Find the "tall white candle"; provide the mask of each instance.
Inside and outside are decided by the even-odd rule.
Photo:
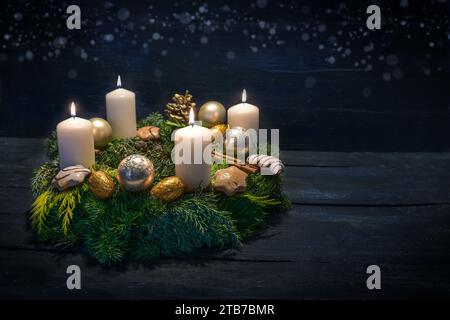
[[[121,88],[121,80],[119,75],[117,85],[119,88],[108,93],[106,97],[107,119],[113,130],[113,138],[127,138],[136,136],[136,117],[135,96],[134,92]]]
[[[242,95],[242,103],[236,105],[229,108],[227,112],[228,123],[230,128],[235,127],[242,127],[247,130],[248,129],[252,129],[259,130],[259,109],[257,106],[250,104],[246,102],[246,91],[244,88]]]
[[[95,163],[94,142],[92,127],[92,123],[88,120],[76,117],[75,105],[72,101],[71,108],[71,117],[61,122],[57,126],[57,139],[59,155],[60,167],[62,169],[66,167],[80,164],[87,168],[91,167]]]
[[[174,139],[175,146],[174,151],[175,175],[184,181],[187,187],[187,191],[190,192],[198,188],[204,188],[210,185],[211,165],[211,139],[212,135],[210,130],[194,123],[194,112],[191,108],[190,113],[190,120],[188,126],[177,130],[174,134]]]

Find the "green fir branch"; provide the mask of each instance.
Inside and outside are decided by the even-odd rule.
[[[154,185],[163,178],[174,175],[174,166],[170,157],[173,146],[172,133],[181,126],[164,120],[161,114],[153,113],[138,122],[138,127],[152,125],[160,127],[160,140],[147,142],[144,148],[137,146],[137,138],[113,140],[96,158],[95,170],[104,170],[114,179],[116,187],[112,198],[104,200],[97,199],[88,189],[88,183],[59,193],[51,187],[51,181],[59,170],[57,154],[56,134],[52,133],[46,143],[47,152],[51,160],[36,170],[31,181],[32,190],[35,200],[31,209],[31,224],[41,240],[50,241],[58,245],[83,247],[101,263],[109,264],[126,259],[138,260],[153,259],[162,255],[166,256],[189,253],[196,249],[204,247],[216,248],[239,247],[242,241],[264,229],[268,212],[288,210],[291,201],[282,193],[282,179],[278,176],[262,176],[258,174],[249,174],[247,180],[247,189],[244,193],[229,197],[210,188],[183,195],[180,199],[168,204],[151,197],[148,191],[136,194],[126,192],[120,188],[116,178],[117,167],[123,158],[132,154],[141,154],[147,157],[153,162],[155,169]],[[218,169],[226,168],[227,164],[213,164],[212,169],[212,178]]]

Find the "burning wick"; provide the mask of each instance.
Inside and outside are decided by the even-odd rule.
[[[194,113],[193,108],[191,107],[189,115],[189,125],[195,126],[193,125],[195,124]]]
[[[73,101],[71,104],[71,109],[70,113],[73,118],[75,119],[76,115],[76,109],[75,104]]]
[[[242,103],[246,103],[247,98],[247,94],[245,89],[243,89],[242,96]]]
[[[119,74],[117,81],[117,87],[121,87],[121,78]]]

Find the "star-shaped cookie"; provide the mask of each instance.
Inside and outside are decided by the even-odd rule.
[[[230,166],[229,168],[223,169],[218,170],[215,174],[215,189],[224,193],[228,196],[231,196],[237,193],[242,192],[246,190],[246,183],[247,173],[239,169],[234,166]]]

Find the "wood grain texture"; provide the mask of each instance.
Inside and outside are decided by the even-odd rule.
[[[242,249],[220,252],[205,250],[191,256],[160,259],[154,262],[138,263],[124,263],[108,268],[99,266],[96,262],[79,252],[65,252],[25,249],[0,249],[3,285],[0,289],[0,297],[5,298],[88,298],[105,299],[112,298],[135,299],[224,298],[282,298],[286,299],[313,298],[392,298],[443,297],[449,294],[450,277],[447,272],[450,262],[447,249],[450,238],[450,225],[447,208],[420,210],[406,210],[379,208],[370,209],[307,207],[296,206],[289,214],[282,216],[258,238],[245,245]],[[83,273],[83,291],[69,292],[65,287],[65,268],[71,264],[79,265]],[[382,292],[370,292],[365,288],[366,266],[377,263],[382,269]]]
[[[29,179],[32,170],[45,160],[41,140],[0,138],[0,175],[4,177],[0,184],[0,298],[18,298],[155,299],[199,298],[283,298],[287,299],[342,298],[425,298],[450,296],[449,252],[450,238],[449,162],[450,153],[367,153],[283,152],[282,157],[288,167],[285,174],[286,191],[296,204],[289,212],[271,215],[266,229],[239,249],[231,249],[222,251],[203,249],[191,255],[170,257],[142,263],[123,263],[110,267],[100,266],[79,248],[67,250],[36,242],[29,227],[26,213],[32,201]],[[82,269],[83,290],[76,292],[65,289],[66,266],[77,263]],[[382,270],[382,291],[374,292],[365,289],[366,266],[378,264]]]

